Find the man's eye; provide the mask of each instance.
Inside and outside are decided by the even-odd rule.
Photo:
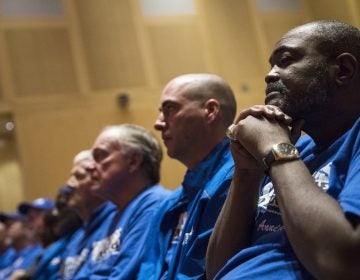
[[[173,105],[167,105],[163,107],[162,111],[164,115],[168,115],[172,113],[176,110],[176,107]]]
[[[174,109],[175,108],[174,105],[166,105],[164,108],[164,110],[169,111]]]
[[[284,56],[280,57],[280,61],[279,59],[280,66],[286,66],[291,63],[292,59],[293,58],[289,55],[282,55]]]
[[[76,175],[75,173],[75,178],[78,180],[83,180],[81,179],[85,178],[85,174],[81,173],[77,173]]]
[[[93,155],[94,161],[98,163],[99,162],[101,162],[105,157],[106,159],[107,154],[104,152],[99,151],[99,152],[94,153]]]

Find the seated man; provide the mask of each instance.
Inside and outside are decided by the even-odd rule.
[[[10,279],[18,274],[23,275],[24,271],[28,270],[36,263],[37,259],[41,256],[43,249],[39,242],[36,234],[33,227],[30,227],[28,222],[23,218],[18,219],[14,219],[10,224],[7,230],[7,241],[10,247],[14,249],[14,253],[11,257],[11,264],[1,270],[0,271],[0,279]]]
[[[181,187],[168,199],[164,203],[154,219],[152,230],[147,243],[147,252],[138,279],[200,279],[205,277],[205,257],[208,241],[217,217],[224,202],[233,175],[233,161],[229,148],[229,142],[225,135],[226,129],[233,121],[236,111],[236,102],[231,88],[221,77],[211,74],[190,74],[176,77],[166,85],[162,93],[159,116],[155,123],[155,129],[160,131],[169,156],[178,160],[188,168]]]
[[[28,271],[27,273],[32,279],[41,280],[56,280],[61,278],[60,273],[60,269],[65,257],[64,257],[67,251],[67,246],[72,239],[76,237],[76,232],[83,226],[82,221],[75,211],[68,206],[68,202],[71,196],[71,188],[67,186],[60,188],[56,197],[55,204],[56,206],[54,210],[45,217],[45,228],[47,229],[44,233],[43,239],[49,244],[45,249],[39,261],[32,271]]]
[[[31,202],[25,202],[21,203],[18,207],[18,212],[24,215],[25,219],[28,223],[28,227],[34,231],[35,237],[37,241],[43,245],[42,238],[43,233],[45,229],[45,222],[44,217],[54,209],[55,205],[53,200],[48,198],[41,197],[36,199]]]
[[[160,165],[162,158],[161,145],[155,137],[141,126],[129,124],[124,124],[105,127],[95,141],[92,150],[95,163],[87,168],[92,171],[92,177],[97,183],[92,186],[92,192],[114,203],[117,209],[116,215],[109,226],[101,225],[105,236],[93,244],[93,248],[87,262],[76,277],[85,280],[90,274],[93,279],[135,279],[140,265],[141,257],[144,253],[145,239],[149,230],[152,226],[151,219],[160,202],[168,196],[169,192],[159,185],[160,175]]]
[[[81,270],[89,259],[95,243],[106,235],[106,231],[103,227],[107,227],[111,223],[116,211],[116,207],[112,204],[107,202],[103,199],[93,194],[91,189],[93,185],[97,184],[87,167],[93,165],[93,159],[91,150],[85,150],[78,153],[73,160],[73,166],[71,170],[71,174],[67,184],[71,191],[68,199],[67,206],[76,212],[83,221],[84,226],[74,233],[66,247],[66,251],[63,257],[63,262],[61,266],[61,279],[78,279]]]
[[[10,227],[15,221],[21,220],[24,218],[23,217],[20,213],[16,212],[1,212],[0,214],[1,232],[1,246],[2,250],[0,256],[0,270],[4,269],[12,264],[16,256],[16,251],[11,244],[13,239],[8,236],[8,231]]]
[[[207,279],[287,279],[360,279],[360,119],[360,63],[360,30],[347,24],[335,21],[319,21],[303,25],[288,32],[276,45],[269,59],[272,68],[265,78],[267,84],[265,106],[259,105],[243,111],[229,130],[229,135],[233,141],[232,147],[235,163],[235,172],[230,192],[219,217],[209,245],[207,256]],[[292,143],[299,137],[301,128],[309,135],[301,137],[295,147]],[[264,173],[268,175],[260,185]]]

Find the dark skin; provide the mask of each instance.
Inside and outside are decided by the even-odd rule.
[[[235,132],[238,142],[232,143],[232,151],[235,161],[235,172],[230,192],[217,222],[209,244],[207,255],[207,278],[212,279],[225,262],[242,249],[249,246],[252,228],[257,206],[259,186],[263,177],[263,170],[260,163],[273,145],[282,142],[294,142],[300,135],[301,128],[313,138],[317,145],[325,145],[331,143],[351,127],[359,115],[359,67],[354,55],[345,52],[330,60],[317,51],[316,44],[311,36],[314,26],[310,25],[298,28],[290,32],[279,41],[270,58],[272,68],[265,80],[268,85],[280,80],[288,89],[287,96],[275,90],[267,90],[266,105],[258,105],[241,112],[236,121],[237,126]],[[360,222],[358,217],[346,217],[337,201],[324,192],[317,186],[303,161],[299,159],[293,161],[275,162],[270,169],[270,173],[283,221],[289,241],[298,259],[313,276],[319,279],[360,279],[360,254]],[[315,63],[322,63],[326,66],[328,78],[326,93],[326,106],[320,107],[324,102],[315,105],[316,110],[301,111],[305,104],[296,105],[300,98],[306,100],[308,93],[297,89],[306,87],[315,71]],[[289,117],[290,112],[294,118]]]

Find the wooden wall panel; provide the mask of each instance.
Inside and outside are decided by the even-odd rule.
[[[90,148],[93,140],[100,128],[99,122],[105,118],[95,114],[92,109],[85,105],[78,104],[77,108],[63,108],[48,110],[38,110],[30,112],[23,111],[16,114],[17,130],[17,134],[19,138],[19,144],[24,175],[24,192],[26,197],[33,198],[44,195],[51,196],[55,194],[58,187],[66,183],[67,178],[71,168],[73,156],[81,150]]]
[[[349,7],[345,2],[347,1],[329,0],[317,0],[315,1],[311,0],[307,0],[307,2],[312,14],[313,20],[330,19],[340,20],[346,22],[351,23],[351,10],[350,12]]]
[[[111,88],[135,86],[144,86],[146,82],[143,63],[141,56],[132,10],[128,0],[104,0],[100,1],[96,0],[78,0],[74,2],[79,20],[85,55],[87,63],[91,86],[93,90],[111,89]]]
[[[9,211],[13,211],[16,207],[17,203],[23,199],[22,178],[21,170],[17,156],[18,155],[15,141],[14,136],[7,136],[0,139],[0,201],[1,210]]]
[[[176,76],[186,73],[203,72],[207,71],[203,54],[203,45],[200,37],[199,29],[196,24],[192,19],[186,21],[173,23],[172,22],[166,23],[162,22],[148,25],[148,31],[152,55],[155,62],[155,67],[161,84],[167,83],[171,79]]]
[[[295,27],[304,23],[306,23],[304,19],[300,17],[295,15],[291,16],[287,15],[280,16],[275,14],[270,16],[264,17],[261,24],[267,44],[268,55],[269,57],[273,48],[276,43],[286,32]]]
[[[46,95],[57,94],[67,94],[77,92],[77,85],[69,42],[68,31],[62,28],[53,28],[51,29],[43,28],[37,29],[23,29],[5,30],[6,48],[11,66],[12,78],[15,94],[19,96],[28,96],[42,94]]]
[[[246,1],[228,0],[225,5],[223,1],[213,0],[208,1],[204,1],[203,6],[206,23],[205,27],[210,36],[211,44],[213,50],[212,54],[215,58],[217,68],[217,72],[229,81],[235,81],[238,83],[262,75],[262,71],[261,56],[259,56],[259,48],[249,8]]]
[[[3,99],[3,86],[1,82],[2,81],[1,76],[1,72],[0,75],[0,101],[4,100]]]
[[[265,87],[266,85],[263,77],[256,77],[254,78],[245,80],[245,81],[239,84],[234,84],[236,83],[231,84],[234,92],[237,103],[238,112],[253,105],[258,104],[263,104],[265,96]]]

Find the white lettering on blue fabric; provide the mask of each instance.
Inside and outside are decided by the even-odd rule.
[[[270,182],[263,187],[262,192],[259,198],[258,203],[258,211],[259,217],[264,217],[265,213],[270,213],[275,215],[282,216],[277,202],[273,184]],[[329,181],[332,162],[331,161],[312,174],[315,182],[319,187],[321,189],[325,192],[329,189]],[[264,218],[259,220],[257,224],[257,231],[268,232],[274,232],[283,230],[284,228],[283,224],[278,224],[278,219],[276,225],[274,222],[276,221],[270,221]]]
[[[64,270],[63,275],[64,273],[64,279],[72,279],[74,275],[76,272],[84,262],[87,257],[89,253],[89,249],[85,248],[84,248],[79,255],[71,256],[66,258],[64,266]]]
[[[332,162],[329,163],[317,171],[312,175],[315,181],[320,188],[325,192],[329,189],[329,181]]]
[[[91,257],[92,262],[99,262],[104,260],[108,258],[112,255],[115,255],[119,253],[120,249],[120,240],[122,229],[120,228],[114,231],[111,235],[102,240],[95,242],[94,241]]]
[[[193,234],[193,227],[192,227],[190,232],[189,233],[185,233],[184,235],[184,239],[182,243],[183,246],[187,244],[190,238]]]
[[[258,231],[275,232],[283,230],[285,228],[284,225],[280,224],[275,225],[269,224],[267,224],[267,220],[265,219],[258,225],[257,229]]]

